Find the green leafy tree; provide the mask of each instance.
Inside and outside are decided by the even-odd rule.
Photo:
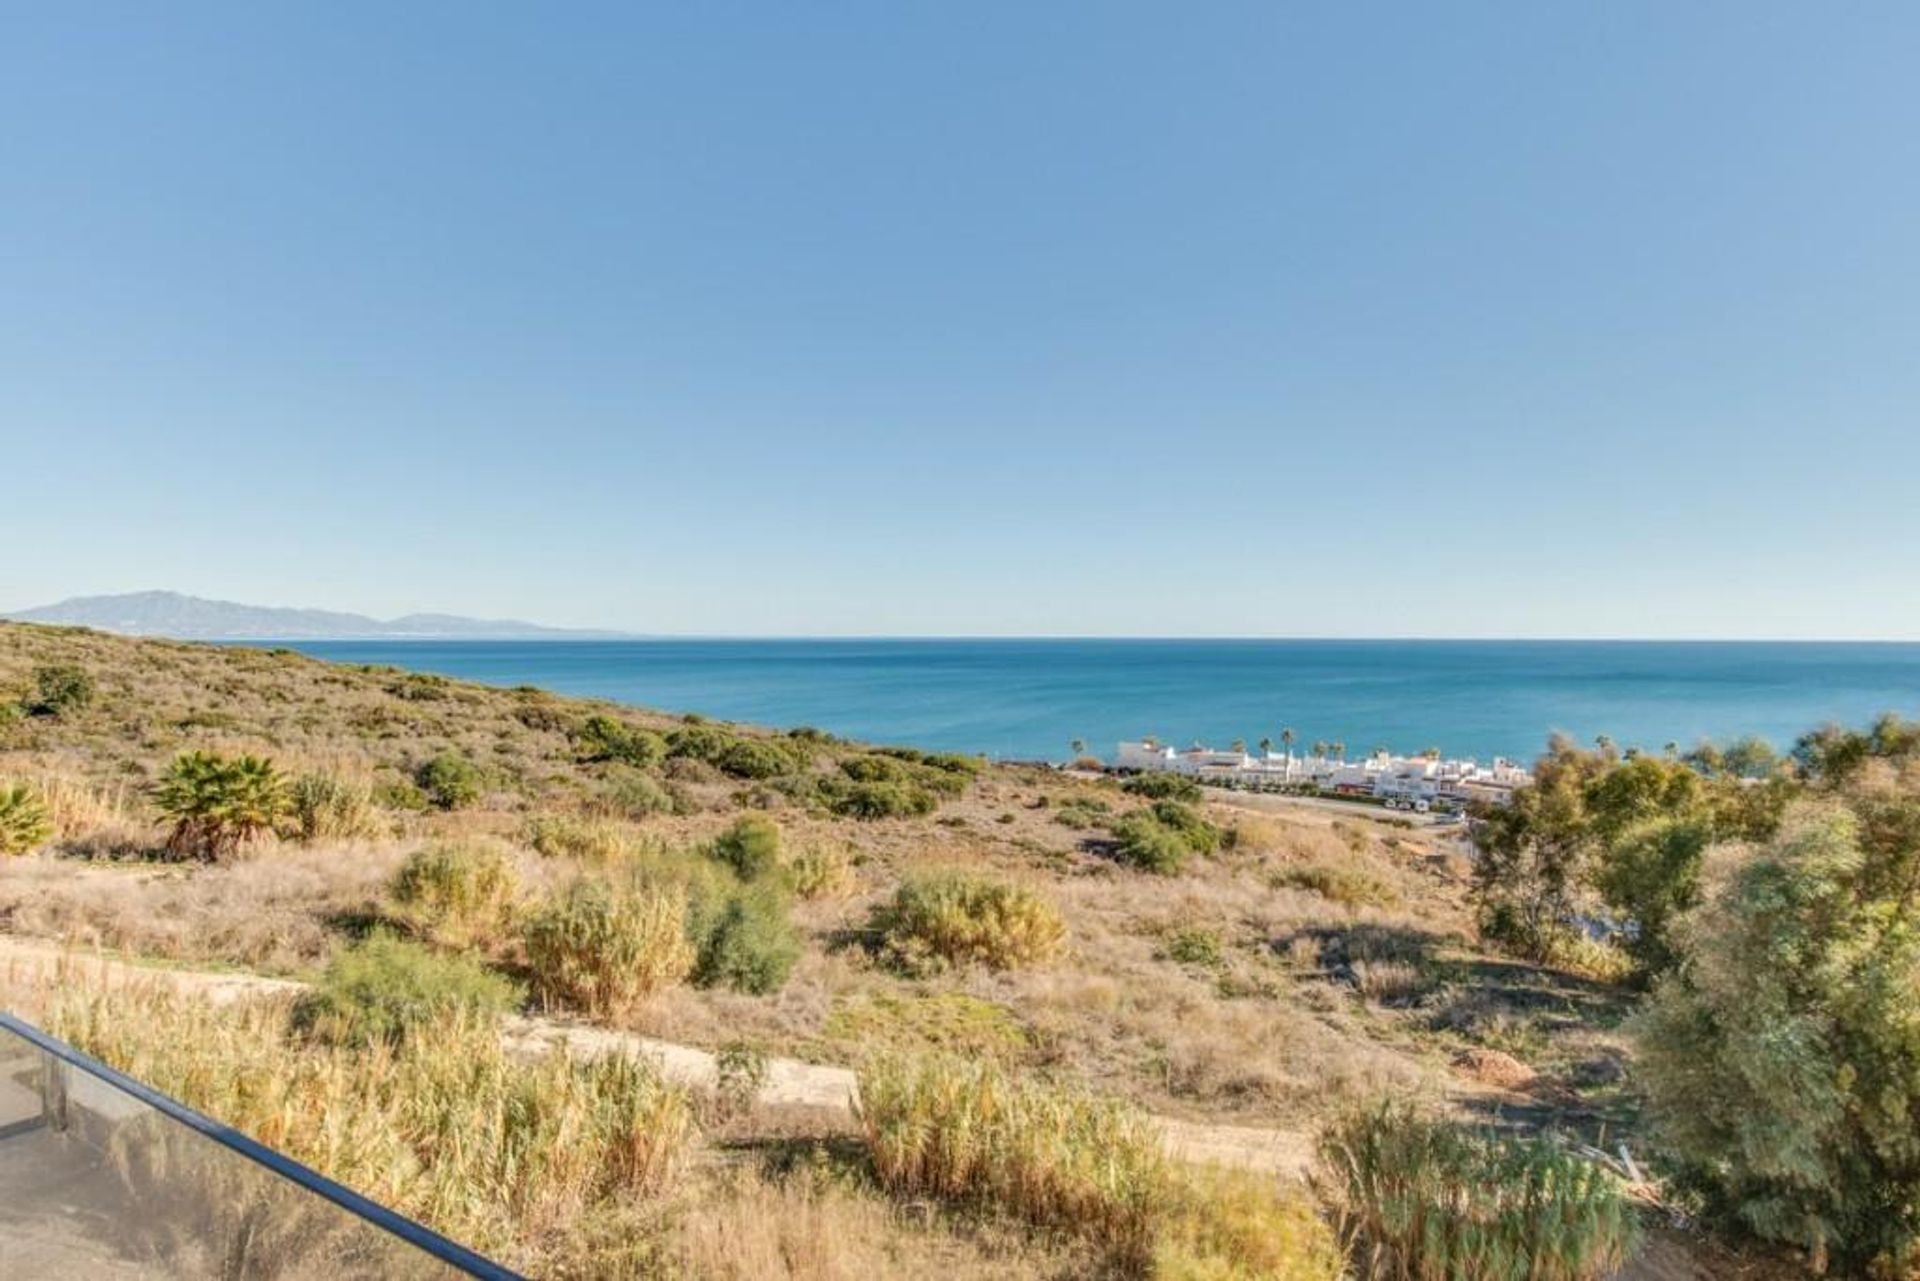
[[[271,760],[250,755],[228,758],[213,752],[197,751],[178,755],[162,777],[155,793],[155,805],[172,826],[167,845],[171,853],[212,860],[226,857],[251,840],[271,830],[288,809],[286,782]]]
[[[0,785],[0,856],[15,856],[27,853],[47,840],[52,835],[52,826],[45,805],[36,791],[23,782],[10,785]]]
[[[1920,805],[1912,795],[1882,790],[1863,795],[1830,795],[1791,809],[1772,842],[1715,852],[1704,901],[1675,930],[1685,960],[1660,982],[1631,1028],[1639,1053],[1639,1074],[1657,1132],[1683,1172],[1718,1208],[1761,1236],[1809,1250],[1815,1270],[1857,1275],[1911,1276],[1920,1258],[1920,1025],[1913,1012],[1920,985],[1920,895],[1915,894]]]

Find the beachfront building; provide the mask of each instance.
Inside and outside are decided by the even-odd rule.
[[[1227,786],[1277,789],[1309,786],[1323,792],[1398,802],[1461,806],[1470,802],[1504,803],[1516,788],[1531,782],[1531,774],[1504,758],[1498,758],[1488,767],[1471,758],[1444,759],[1436,755],[1398,757],[1382,750],[1355,762],[1328,756],[1267,752],[1257,758],[1240,749],[1219,751],[1197,743],[1182,752],[1151,738],[1118,743],[1114,767],[1124,772],[1171,772]]]

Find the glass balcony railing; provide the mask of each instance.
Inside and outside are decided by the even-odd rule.
[[[126,1278],[239,1281],[352,1281],[364,1278],[514,1278],[515,1274],[145,1087],[10,1015],[0,1014],[0,1276],[12,1281],[40,1278]]]

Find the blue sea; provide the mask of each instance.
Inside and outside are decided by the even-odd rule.
[[[1755,733],[1784,747],[1805,730],[1829,721],[1862,722],[1885,710],[1920,714],[1920,643],[1301,640],[849,639],[793,640],[649,639],[610,641],[292,641],[292,647],[331,661],[390,665],[506,686],[525,684],[656,708],[784,727],[810,725],[858,739],[1026,759],[1064,759],[1076,738],[1106,757],[1119,739],[1154,734],[1169,742],[1255,743],[1291,725],[1301,743],[1344,741],[1350,755],[1381,745],[1403,753],[1437,746],[1448,754],[1532,759],[1556,729],[1588,742],[1600,734],[1649,749]]]

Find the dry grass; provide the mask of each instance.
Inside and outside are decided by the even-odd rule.
[[[115,985],[69,973],[56,991],[39,993],[50,1031],[178,1099],[437,1229],[528,1270],[543,1270],[577,1248],[574,1225],[633,1199],[659,1196],[673,1184],[694,1139],[692,1110],[683,1092],[664,1084],[650,1066],[615,1054],[581,1062],[556,1052],[530,1062],[510,1058],[491,1029],[454,1019],[400,1043],[344,1049],[302,1040],[292,1033],[287,1002],[266,998],[217,1008],[155,987]]]
[[[498,953],[508,946],[522,890],[519,874],[507,852],[495,844],[478,841],[432,843],[410,856],[391,882],[397,918],[418,934],[445,948],[473,948]]]
[[[1071,1246],[1034,1239],[1018,1231],[996,1230],[990,1225],[947,1224],[901,1208],[848,1179],[805,1168],[776,1177],[753,1170],[730,1170],[717,1176],[672,1228],[660,1272],[717,1281],[867,1281],[880,1277],[925,1281],[1028,1281],[1088,1274],[1091,1262]]]
[[[0,914],[10,932],[204,966],[240,964],[266,972],[290,973],[323,963],[338,939],[337,922],[365,920],[378,909],[386,885],[406,852],[400,848],[286,847],[239,864],[194,867],[92,866],[42,859],[0,861]]]
[[[939,1057],[878,1062],[861,1075],[861,1118],[869,1154],[880,1182],[896,1196],[932,1198],[1027,1222],[1085,1242],[1100,1251],[1108,1265],[1125,1274],[1198,1278],[1277,1277],[1333,1281],[1341,1267],[1331,1234],[1303,1195],[1256,1176],[1194,1171],[1173,1165],[1164,1157],[1164,1135],[1146,1116],[1122,1103],[1021,1078],[997,1066]]]
[[[582,879],[528,918],[523,936],[536,996],[550,1007],[570,1008],[601,1019],[626,1015],[659,990],[684,979],[691,971],[697,955],[686,930],[687,904],[682,893],[656,888],[617,889],[604,882]]]

